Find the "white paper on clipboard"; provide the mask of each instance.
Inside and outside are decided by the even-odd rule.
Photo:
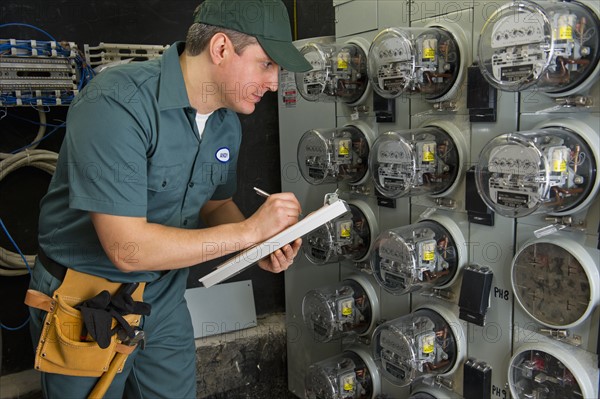
[[[266,256],[289,243],[307,234],[328,222],[350,211],[350,209],[344,200],[338,199],[329,204],[324,206],[313,212],[297,223],[291,226],[267,240],[259,244],[257,244],[241,252],[220,265],[212,272],[199,279],[200,282],[206,287],[210,287],[237,274]]]

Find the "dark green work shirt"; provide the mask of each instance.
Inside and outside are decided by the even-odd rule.
[[[219,200],[231,197],[236,189],[236,166],[241,137],[241,126],[236,113],[226,109],[219,109],[210,116],[201,139],[195,122],[196,110],[190,106],[178,58],[184,47],[184,43],[176,43],[158,60],[129,64],[108,69],[93,79],[71,104],[67,118],[67,132],[60,153],[58,164],[47,194],[42,200],[39,227],[39,243],[46,254],[55,261],[81,271],[119,281],[152,281],[158,277],[158,272],[121,273],[111,262],[101,247],[88,212],[134,217],[146,217],[149,222],[169,226],[192,229],[199,227],[199,209],[210,199]],[[132,242],[114,243],[111,249],[127,261],[136,263],[139,248],[134,238]]]

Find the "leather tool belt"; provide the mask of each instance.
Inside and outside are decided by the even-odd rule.
[[[118,373],[122,371],[126,358],[137,347],[120,343],[128,337],[116,333],[119,322],[113,318],[108,322],[111,324],[110,333],[106,335],[103,349],[90,335],[82,316],[81,304],[101,294],[115,296],[124,284],[109,281],[103,278],[79,272],[65,267],[66,273],[62,283],[50,297],[44,293],[29,289],[24,302],[29,306],[47,311],[36,351],[34,367],[40,371],[75,376],[99,377],[110,368],[111,362],[118,352],[126,355],[119,357]],[[125,314],[119,317],[128,323],[130,331],[140,323],[141,314]],[[136,305],[142,301],[145,283],[140,283],[130,295]],[[149,314],[149,305],[141,303],[146,306]]]

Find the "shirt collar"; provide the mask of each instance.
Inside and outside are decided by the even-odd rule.
[[[190,104],[179,60],[179,56],[184,50],[185,46],[185,42],[176,42],[165,51],[161,59],[161,67],[160,86],[158,98],[158,102],[161,110],[190,107]]]

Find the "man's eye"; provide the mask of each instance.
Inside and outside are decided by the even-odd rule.
[[[272,67],[273,63],[269,61],[265,62],[264,61],[263,65],[266,69],[270,69],[268,68]]]

